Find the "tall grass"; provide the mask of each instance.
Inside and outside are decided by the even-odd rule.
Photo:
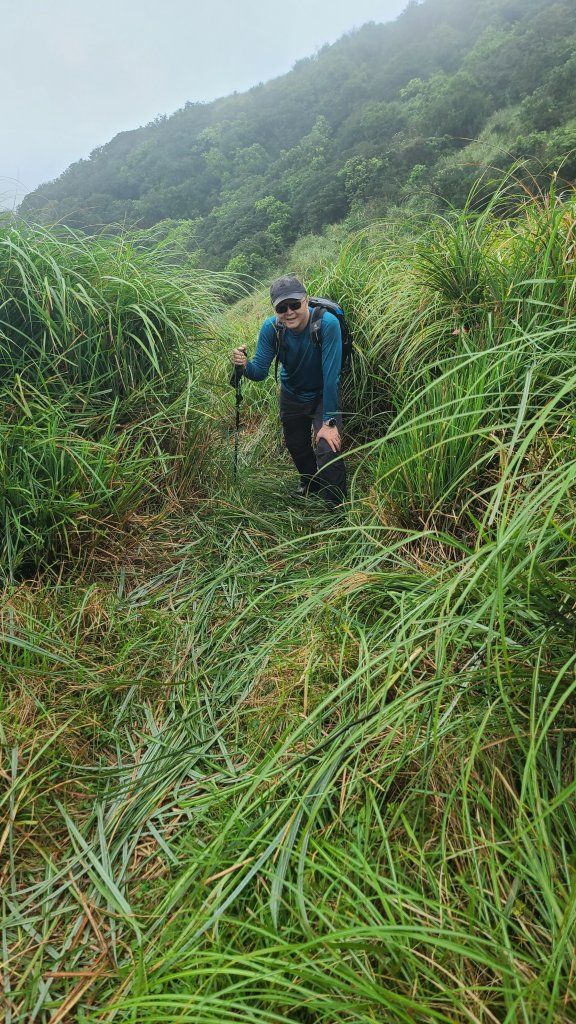
[[[191,275],[170,265],[164,267],[157,253],[136,250],[126,239],[104,239],[88,242],[70,232],[54,233],[40,229],[11,228],[0,232],[2,379],[8,387],[16,374],[35,384],[42,383],[52,392],[75,389],[77,402],[86,393],[94,407],[100,400],[108,404],[133,394],[152,382],[156,403],[162,399],[164,389],[174,396],[185,382],[188,369],[190,344],[200,337],[213,336],[215,320],[220,311],[214,279],[196,269]]]
[[[3,420],[0,439],[2,530],[0,550],[7,572],[12,575],[24,566],[46,565],[105,534],[107,524],[118,523],[127,511],[134,512],[172,486],[181,467],[184,480],[190,478],[190,451],[195,448],[197,463],[201,463],[206,417],[195,413],[192,348],[213,335],[220,308],[217,280],[197,271],[190,275],[162,265],[155,253],[141,253],[121,239],[87,242],[74,234],[5,227],[0,233],[0,403]]]
[[[478,328],[462,322],[462,306],[436,272],[435,261],[454,261],[454,246],[441,247],[442,231],[463,240],[477,215],[466,209],[459,225],[437,224],[437,249],[405,236],[371,244],[365,236],[345,249],[326,277],[310,283],[350,307],[363,345],[356,373],[358,430],[351,501],[343,519],[329,523],[322,508],[291,509],[282,490],[269,393],[245,391],[240,483],[234,487],[223,431],[207,441],[229,465],[185,510],[141,520],[135,537],[126,532],[121,557],[47,588],[43,579],[6,586],[0,622],[0,663],[6,679],[2,711],[5,799],[2,942],[7,1020],[165,1022],[445,1022],[570,1024],[576,1014],[575,782],[574,641],[576,636],[574,399],[575,365],[566,280],[542,279],[554,262],[536,245],[531,270],[526,231],[566,222],[558,198],[499,223],[488,210],[473,228],[474,248],[461,244],[462,280],[475,268],[484,284],[468,310]],[[206,351],[201,379],[210,413],[226,408],[224,355]],[[232,316],[222,347],[249,327]],[[502,273],[497,290],[485,283]]]

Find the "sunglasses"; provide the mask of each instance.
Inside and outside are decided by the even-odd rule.
[[[290,300],[279,303],[275,308],[275,312],[278,314],[285,314],[288,310],[293,311],[298,310],[301,306],[304,299],[299,300]]]

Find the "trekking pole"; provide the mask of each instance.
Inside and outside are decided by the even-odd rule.
[[[236,416],[235,427],[234,450],[234,483],[236,486],[238,471],[239,434],[241,425],[240,420],[240,405],[242,401],[241,382],[243,374],[243,367],[235,364],[230,383],[235,389],[236,399]]]

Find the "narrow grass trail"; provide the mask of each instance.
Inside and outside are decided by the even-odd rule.
[[[83,590],[63,583],[59,621],[27,620],[26,664],[13,665],[29,694],[39,674],[59,692],[43,699],[48,718],[44,738],[38,724],[13,761],[8,849],[17,886],[5,895],[4,934],[7,949],[19,937],[22,972],[11,983],[11,1000],[41,1021],[67,1007],[82,1020],[501,1020],[529,1000],[534,1019],[547,1019],[542,991],[561,980],[574,929],[563,886],[569,884],[573,826],[569,731],[563,717],[565,672],[555,675],[546,658],[531,670],[530,699],[515,715],[506,692],[489,670],[493,653],[473,633],[466,608],[451,618],[447,596],[455,581],[445,566],[425,564],[417,549],[433,539],[362,521],[364,512],[349,510],[344,521],[328,530],[323,510],[290,509],[277,482],[263,470],[253,506],[236,489],[178,523],[162,523],[149,542],[163,568],[122,595],[117,578]],[[571,1009],[564,992],[549,1020],[570,1021]],[[538,694],[546,678],[549,697],[542,708]],[[542,955],[547,941],[561,959]],[[567,874],[557,876],[563,849]],[[16,592],[15,612],[26,619]]]

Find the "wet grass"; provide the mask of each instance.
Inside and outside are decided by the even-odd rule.
[[[485,287],[476,304],[480,328],[455,330],[454,294],[416,258],[409,236],[403,242],[353,243],[313,290],[354,295],[363,348],[350,397],[351,500],[340,516],[330,520],[321,505],[290,503],[291,469],[278,445],[273,389],[245,387],[238,484],[233,485],[233,404],[223,354],[232,334],[251,331],[262,309],[236,327],[233,310],[219,347],[199,346],[193,409],[200,425],[188,450],[183,489],[161,488],[157,502],[100,524],[102,541],[25,580],[6,580],[0,618],[2,765],[2,949],[6,1020],[166,1022],[475,1022],[570,1024],[575,1014],[576,839],[574,714],[576,632],[574,403],[576,364],[569,309],[558,315],[567,280],[545,288],[535,265],[534,286],[513,318]],[[565,221],[573,207],[557,203],[526,210],[500,228],[503,274],[527,259],[526,230],[550,234],[545,267],[565,265],[552,248],[571,244]],[[473,227],[494,272],[499,226]],[[467,210],[457,228],[460,259],[466,260]],[[395,266],[408,268],[403,301]]]

